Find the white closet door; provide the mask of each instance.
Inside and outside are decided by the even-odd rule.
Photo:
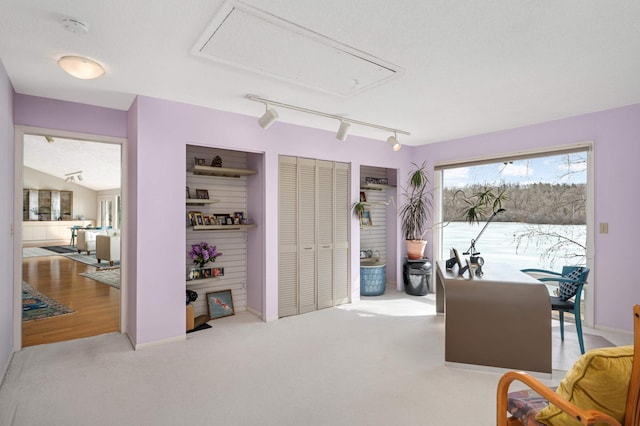
[[[317,310],[316,279],[316,251],[317,247],[316,232],[316,169],[315,160],[299,158],[298,163],[298,242],[299,252],[298,256],[299,292],[299,314]]]
[[[333,269],[334,207],[334,162],[322,161],[318,160],[316,163],[317,179],[317,194],[318,210],[317,232],[318,244],[317,267],[318,293],[318,309],[334,306]]]
[[[298,314],[298,226],[297,219],[298,215],[297,180],[297,158],[280,156],[279,161],[279,244],[278,267],[278,313],[280,317]]]
[[[335,170],[334,179],[335,183],[334,198],[335,211],[334,230],[334,247],[333,254],[334,258],[333,267],[334,301],[334,305],[337,305],[350,302],[349,291],[349,235],[350,213],[349,182],[349,164],[345,163],[335,163],[334,170]]]

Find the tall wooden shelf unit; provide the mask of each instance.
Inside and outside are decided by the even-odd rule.
[[[248,218],[248,179],[258,171],[247,168],[247,153],[228,150],[188,145],[187,150],[186,175],[186,183],[191,193],[198,189],[207,189],[210,199],[186,198],[185,203],[186,242],[185,247],[185,282],[188,289],[198,292],[198,299],[193,303],[195,316],[207,314],[206,293],[231,289],[235,312],[245,310],[247,306],[247,265],[249,260],[247,255],[248,239],[247,231],[256,228],[256,224],[212,225],[200,225],[192,226],[187,220],[188,211],[199,211],[208,216],[227,214],[231,215],[236,212],[242,212]],[[206,264],[205,268],[224,268],[224,276],[189,280],[187,276],[189,270],[196,267],[188,255],[192,245],[202,241],[215,245],[222,254],[215,262]],[[215,167],[195,164],[195,157],[210,160],[215,156],[220,156],[228,167]]]

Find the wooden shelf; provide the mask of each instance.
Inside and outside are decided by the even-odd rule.
[[[186,199],[186,205],[195,206],[202,206],[206,204],[212,204],[220,202],[220,200],[216,199],[193,199],[189,198],[191,199]]]
[[[193,174],[196,175],[217,176],[224,177],[234,177],[238,178],[244,176],[248,176],[257,174],[256,170],[233,168],[215,167],[200,165],[193,165]]]
[[[239,230],[243,231],[244,230],[255,228],[257,224],[249,224],[245,225],[198,225],[191,227],[195,231],[222,231]]]
[[[396,186],[395,185],[377,184],[365,184],[360,186],[360,189],[371,190],[384,190],[392,188],[396,188]]]

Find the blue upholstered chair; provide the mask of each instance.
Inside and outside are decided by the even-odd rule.
[[[558,296],[550,296],[552,310],[558,311],[560,323],[561,340],[564,341],[564,313],[568,312],[574,315],[576,327],[581,353],[585,353],[583,340],[580,307],[583,287],[586,284],[590,269],[586,267],[572,266],[564,266],[561,273],[539,269],[523,269],[522,272],[536,274],[537,279],[542,282],[559,282]],[[539,274],[544,274],[544,276],[537,276]]]

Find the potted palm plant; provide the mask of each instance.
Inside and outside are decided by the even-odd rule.
[[[429,173],[426,167],[426,161],[419,165],[412,163],[415,169],[410,172],[404,192],[405,201],[399,210],[399,214],[401,221],[401,228],[406,241],[408,258],[414,260],[424,258],[424,251],[427,243],[424,237],[427,230],[427,222],[431,217],[433,205],[432,198],[432,193],[429,187],[430,183]]]

